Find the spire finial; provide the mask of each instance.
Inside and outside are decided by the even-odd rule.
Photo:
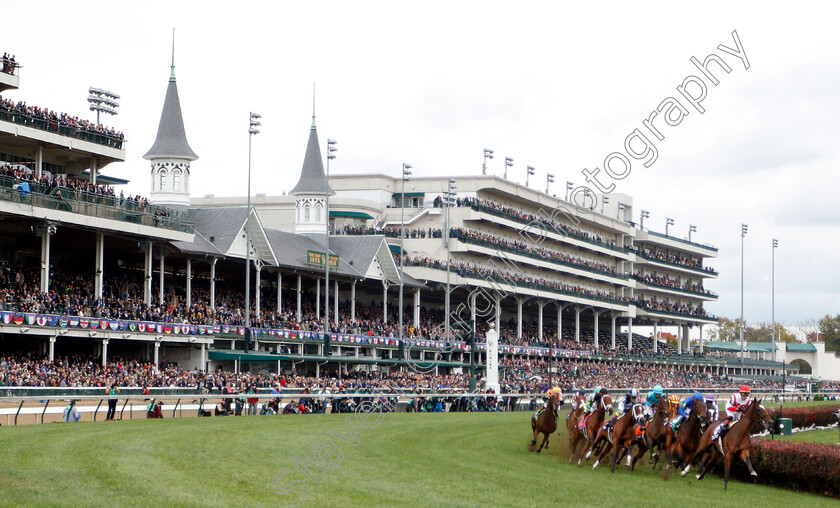
[[[175,44],[175,29],[173,26],[172,33],[172,54],[171,67],[170,82],[174,82],[175,80],[174,64]]]
[[[312,124],[311,129],[316,129],[315,116],[315,82],[313,82],[313,103],[312,120]]]

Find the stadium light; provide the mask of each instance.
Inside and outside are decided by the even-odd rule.
[[[603,216],[604,212],[604,206],[609,203],[609,196],[607,195],[603,195],[602,198],[602,202],[601,213]]]
[[[668,236],[669,226],[674,225],[674,219],[666,217],[666,224],[665,231],[665,235]]]
[[[772,361],[776,363],[776,348],[775,325],[775,251],[779,246],[778,240],[774,238],[772,241],[772,246],[771,253],[772,251],[771,274],[771,316],[772,326],[771,330],[772,356]]]
[[[329,291],[329,269],[330,249],[329,245],[330,229],[329,206],[329,192],[327,192],[325,207],[326,220],[325,231],[325,306],[325,345],[330,332],[329,313],[330,306]],[[326,177],[329,186],[330,165],[330,161],[336,158],[335,152],[337,152],[337,141],[329,139],[327,139],[327,154]],[[330,356],[330,353],[327,349],[324,356]],[[335,320],[338,325],[338,316],[336,311]]]
[[[623,203],[619,202],[618,205],[617,220],[621,220],[621,216],[622,212],[624,212],[626,208],[626,205]]]
[[[453,178],[449,178],[447,190],[445,193],[444,207],[445,205],[444,244],[446,248],[447,255],[446,270],[445,316],[445,332],[446,340],[450,342],[450,309],[451,305],[450,300],[450,271],[451,257],[449,223],[450,223],[449,212],[455,193],[457,179]]]
[[[493,159],[493,157],[494,151],[490,149],[484,148],[484,155],[483,153],[484,159],[482,169],[482,174],[485,175],[487,174],[487,168],[486,164],[488,159]]]
[[[249,121],[248,168],[247,197],[246,236],[246,260],[245,269],[246,273],[245,284],[245,326],[249,335],[246,339],[250,338],[250,255],[251,250],[250,233],[251,199],[251,167],[252,139],[254,135],[259,134],[259,130],[255,129],[262,124],[257,120],[262,117],[259,113],[249,112]]]
[[[547,173],[546,193],[547,194],[549,194],[549,191],[550,183],[553,183],[555,181],[554,178],[555,175],[549,173],[548,175]]]
[[[526,179],[526,187],[530,186],[529,185],[529,177],[535,174],[535,168],[532,166],[528,165],[526,169],[527,170]]]
[[[693,232],[697,232],[697,227],[694,225],[689,225],[689,228],[688,241],[691,242],[691,233]]]
[[[100,112],[114,116],[118,114],[116,110],[120,105],[115,101],[121,97],[118,94],[90,86],[87,100],[90,104],[90,111],[96,111],[96,122],[98,126],[100,123]]]
[[[741,350],[740,353],[740,361],[743,362],[745,350],[744,337],[744,319],[743,315],[744,275],[744,238],[748,231],[748,226],[745,224],[741,224],[741,270],[740,293],[740,313],[739,334]]]
[[[644,229],[643,225],[644,223],[644,219],[646,218],[650,218],[650,214],[649,211],[645,210],[641,210],[640,213],[640,229]]]
[[[399,293],[399,340],[401,345],[403,340],[404,304],[404,251],[403,247],[404,231],[405,188],[405,184],[411,174],[412,166],[403,162],[402,167],[402,179],[401,202],[401,222],[399,242],[400,258]]]
[[[566,194],[565,199],[568,203],[569,199],[569,194],[572,189],[573,189],[574,185],[572,181],[567,181],[566,184]]]
[[[509,167],[513,167],[513,163],[514,159],[509,157],[505,157],[505,159],[504,179],[508,179],[508,169]]]

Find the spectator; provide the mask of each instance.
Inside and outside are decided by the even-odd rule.
[[[65,408],[63,412],[62,419],[65,422],[78,422],[80,419],[80,415],[76,407],[76,400],[71,400],[69,405]]]
[[[108,398],[108,409],[106,419],[106,421],[114,420],[116,412],[116,407],[118,399],[114,398]],[[119,394],[119,390],[117,387],[116,383],[112,383],[110,388],[108,391],[108,395],[115,396]]]

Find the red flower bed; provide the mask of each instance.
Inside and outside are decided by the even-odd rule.
[[[818,405],[785,409],[782,410],[781,417],[791,419],[792,426],[798,428],[807,428],[813,425],[822,426],[827,426],[837,422],[837,417],[833,414],[840,408],[840,404],[831,404],[829,405]],[[779,414],[779,409],[773,409],[770,415],[774,420]]]

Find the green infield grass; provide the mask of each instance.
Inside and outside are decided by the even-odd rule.
[[[700,482],[674,474],[665,482],[661,471],[652,472],[644,459],[633,474],[621,467],[613,475],[606,466],[593,471],[590,464],[580,467],[568,465],[565,430],[553,436],[550,449],[539,454],[527,451],[530,438],[529,412],[501,413],[374,414],[360,420],[353,415],[301,415],[164,419],[0,427],[0,445],[4,458],[0,467],[0,497],[3,506],[286,506],[298,501],[300,506],[611,506],[669,507],[678,506],[837,506],[837,501],[811,494],[733,480],[724,494],[722,478],[712,475]]]

